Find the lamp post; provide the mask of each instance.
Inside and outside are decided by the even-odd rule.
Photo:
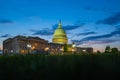
[[[28,54],[29,54],[31,49],[31,45],[29,44],[27,44]]]
[[[75,48],[76,46],[74,42],[73,41],[72,48],[72,53],[76,52],[75,51]]]

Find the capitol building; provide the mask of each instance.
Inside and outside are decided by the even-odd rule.
[[[53,36],[52,41],[51,43],[46,40],[39,37],[23,36],[18,35],[18,36],[11,38],[9,38],[3,41],[3,53],[6,54],[33,54],[37,53],[46,54],[44,53],[51,54],[64,54],[65,52],[70,53],[91,53],[93,52],[93,48],[89,47],[87,48],[79,47],[75,46],[74,42],[73,44],[69,44],[68,41],[67,35],[65,31],[62,27],[61,20],[58,25],[58,27],[54,32]]]

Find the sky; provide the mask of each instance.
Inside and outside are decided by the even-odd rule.
[[[52,40],[53,34],[58,25],[60,19],[62,21],[62,25],[64,30],[66,31],[69,42],[70,43],[75,42],[76,45],[82,47],[92,47],[97,50],[104,51],[104,49],[108,44],[112,47],[117,47],[120,51],[120,0],[0,0],[0,46],[2,49],[2,44],[5,39],[14,37],[18,35],[29,36],[37,36],[44,39],[49,41],[50,43]]]

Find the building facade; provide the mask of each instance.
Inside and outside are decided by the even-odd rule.
[[[53,43],[49,43],[49,53],[54,54],[59,54],[64,51],[64,45],[63,44]]]
[[[42,53],[40,54],[45,53],[50,53],[55,54],[55,52],[60,53],[61,50],[62,52],[63,45],[61,44],[54,43],[50,43],[46,40],[42,39],[38,37],[32,37],[28,36],[30,37],[22,36],[15,36],[17,37],[7,39],[3,41],[3,53],[6,54],[13,54],[11,53],[20,54],[29,54],[30,52],[30,54],[34,53],[32,54],[37,53]]]
[[[65,52],[74,53],[72,52],[77,53],[93,53],[93,48],[89,48],[77,47],[73,44],[64,44],[54,43],[50,43],[46,40],[42,39],[38,37],[33,37],[19,36],[15,36],[17,37],[7,39],[3,41],[3,53],[6,54],[13,54],[11,53],[18,54],[27,54],[31,53],[29,54],[39,53],[44,54],[44,53],[59,54],[57,53],[61,54]]]
[[[38,37],[31,37],[19,36],[15,36],[17,37],[6,39],[8,40],[3,41],[3,50],[4,54],[15,53],[19,53],[23,54],[30,53],[36,51],[43,51],[48,45],[48,41],[45,40]]]

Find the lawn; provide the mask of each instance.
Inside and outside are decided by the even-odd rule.
[[[118,76],[120,73],[120,54],[109,53],[105,53],[103,54],[74,54],[76,55],[71,54],[67,55],[68,54],[63,55],[57,54],[59,55],[39,55],[41,54],[33,55],[17,55],[7,56],[9,55],[4,56],[0,56],[0,80],[12,79],[17,80],[55,80],[70,79],[74,80],[74,79],[78,78],[82,80],[87,79],[94,79],[115,78],[113,79],[120,77]]]

